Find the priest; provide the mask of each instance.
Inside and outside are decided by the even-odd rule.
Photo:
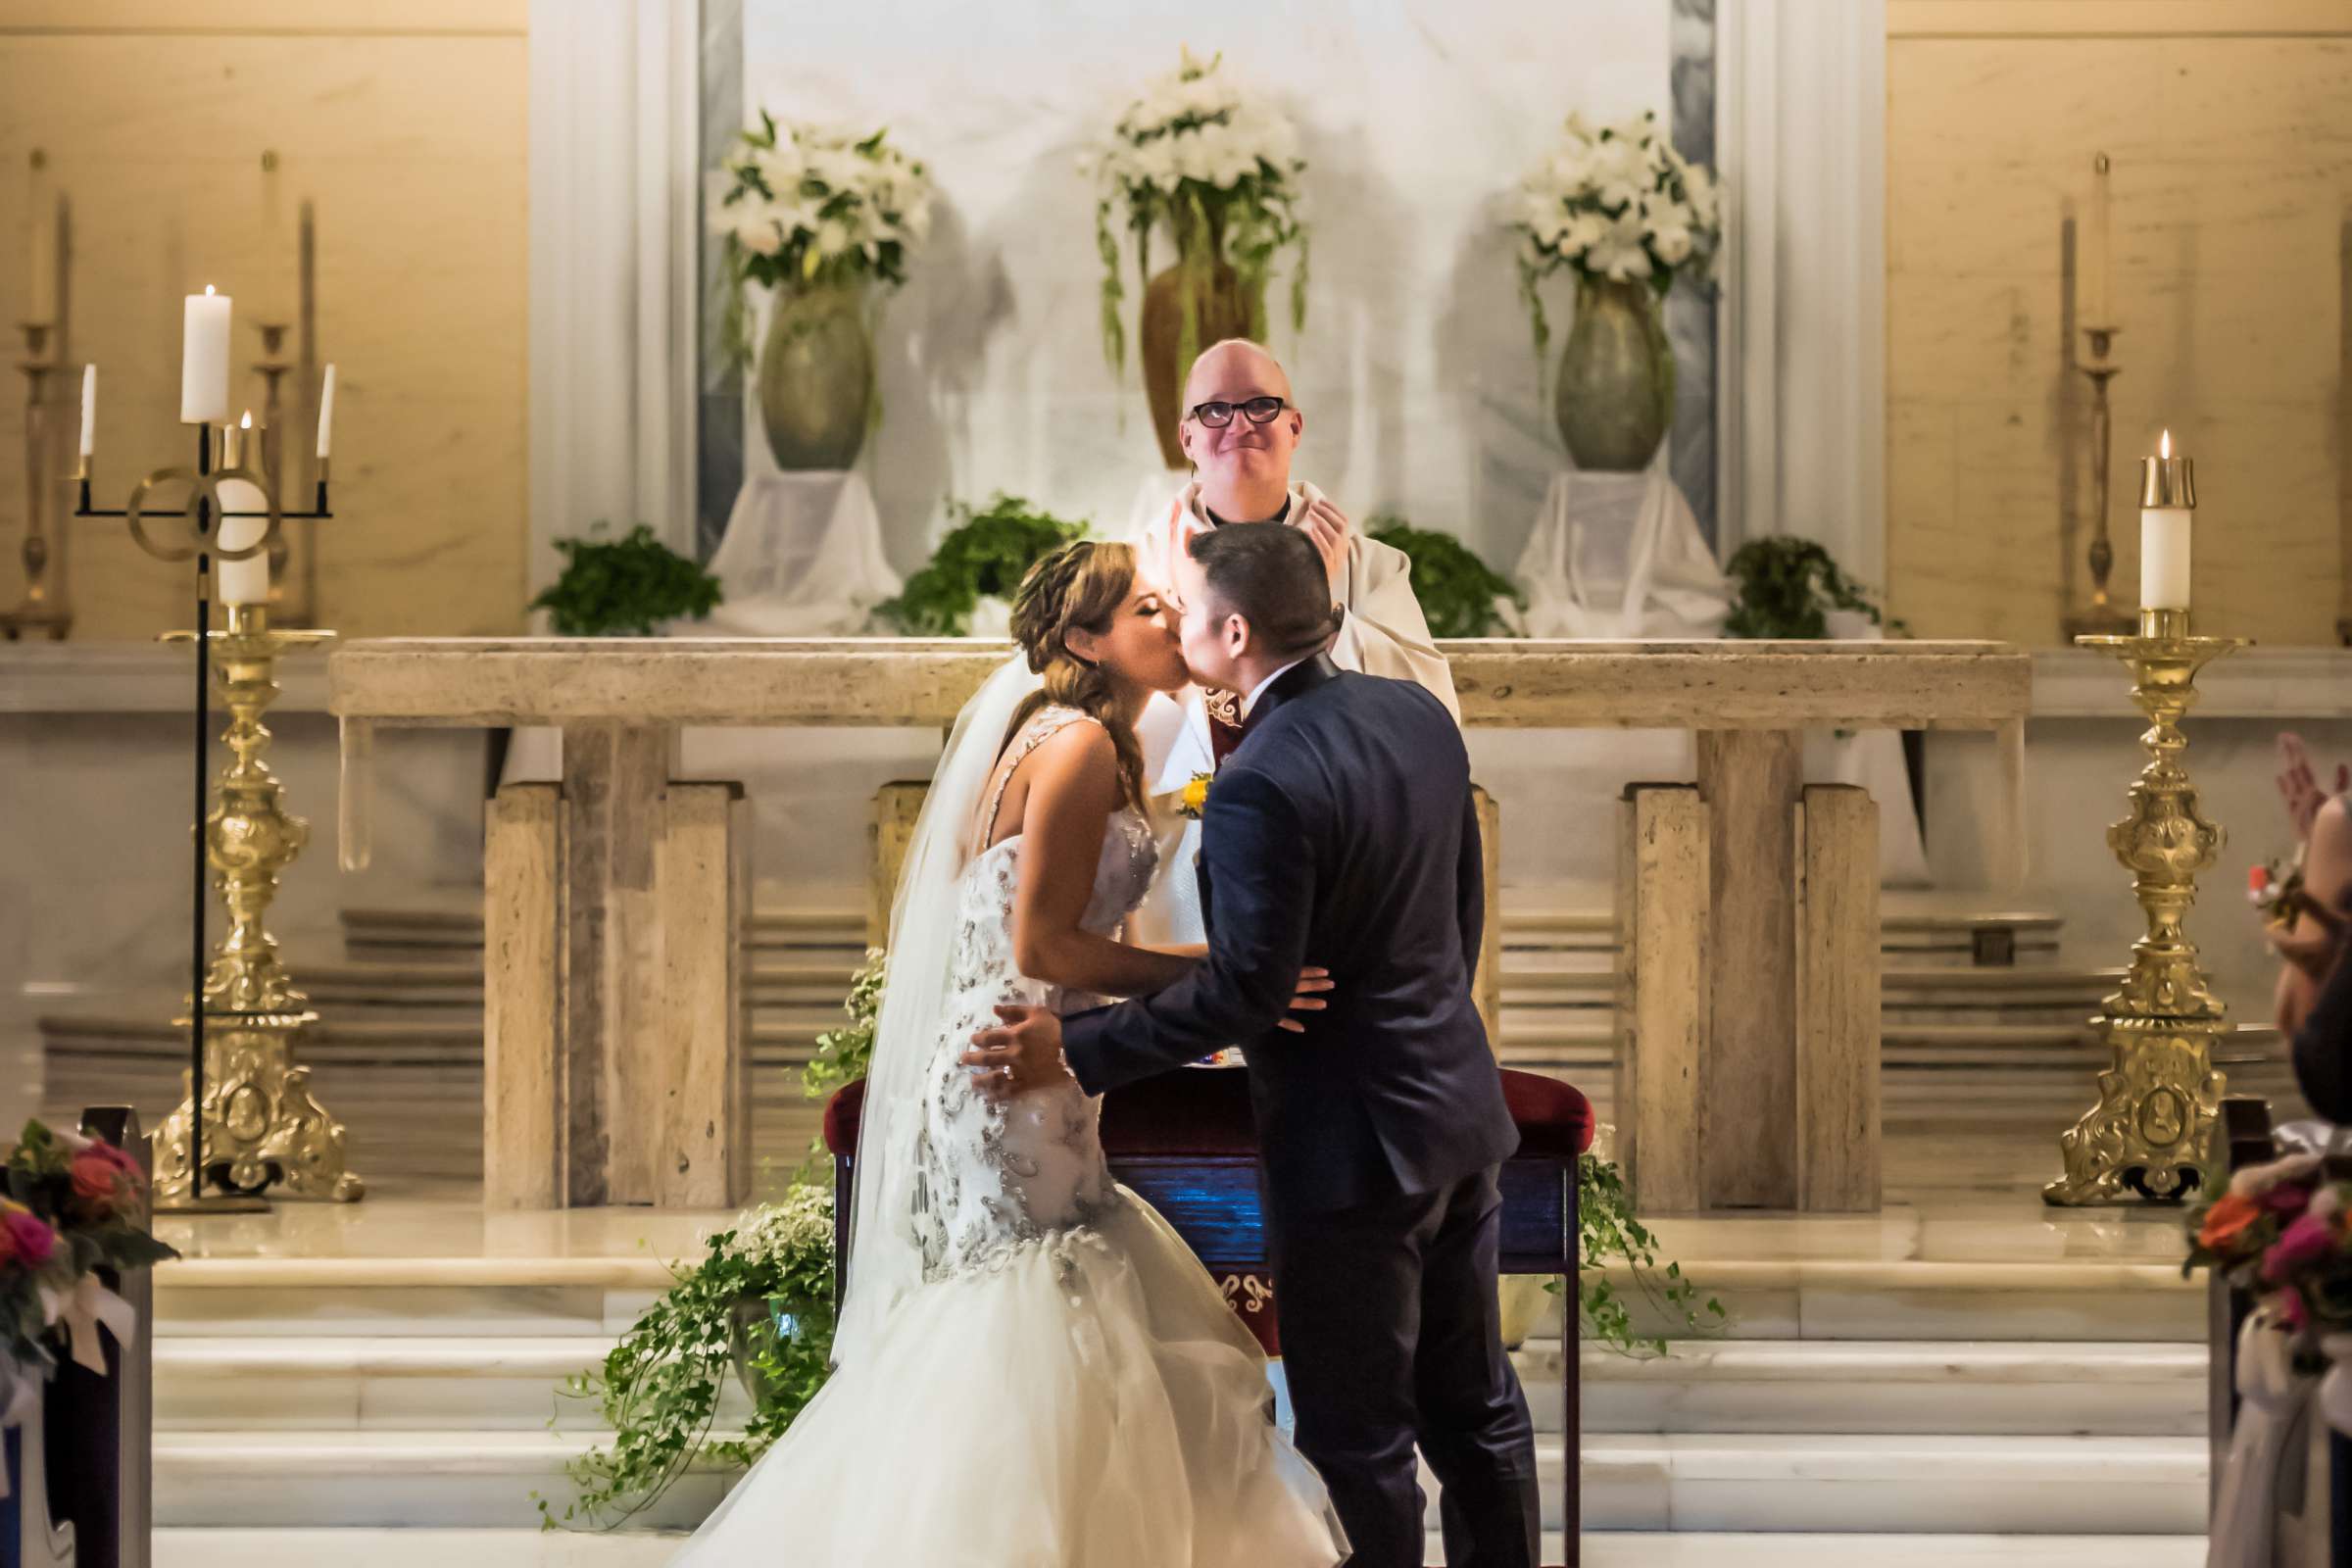
[[[1178,438],[1194,468],[1194,480],[1133,541],[1144,577],[1166,591],[1176,581],[1172,564],[1194,534],[1229,522],[1277,520],[1305,531],[1324,559],[1334,602],[1346,612],[1330,655],[1344,668],[1419,682],[1460,716],[1447,663],[1436,649],[1410,584],[1408,557],[1358,532],[1345,514],[1313,485],[1293,478],[1292,461],[1305,424],[1283,368],[1265,348],[1244,338],[1213,343],[1194,362],[1183,396]],[[1139,726],[1153,793],[1161,802],[1172,802],[1197,775],[1208,775],[1240,736],[1236,695],[1192,689],[1179,701],[1156,697]],[[1161,871],[1152,893],[1134,920],[1134,939],[1165,945],[1204,942],[1194,868],[1199,847],[1199,823],[1167,811],[1160,814]]]

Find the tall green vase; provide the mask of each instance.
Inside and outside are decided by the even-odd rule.
[[[1639,471],[1649,464],[1671,424],[1675,398],[1675,361],[1663,326],[1660,297],[1647,282],[1579,278],[1575,319],[1562,356],[1557,379],[1555,416],[1562,437],[1580,468],[1600,471]]]
[[[853,466],[865,440],[874,391],[874,359],[860,289],[853,285],[825,285],[777,295],[760,359],[758,387],[764,431],[778,466],[788,471],[840,470]]]
[[[1222,258],[1222,226],[1213,217],[1207,221],[1179,220],[1176,225],[1178,263],[1149,279],[1142,304],[1139,332],[1144,379],[1155,433],[1166,466],[1182,470],[1188,464],[1179,442],[1182,389],[1199,351],[1224,338],[1249,335],[1264,316],[1262,283],[1253,291],[1245,285],[1236,268]],[[1185,331],[1188,316],[1193,325],[1189,343]]]

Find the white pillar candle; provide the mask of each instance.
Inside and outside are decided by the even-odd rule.
[[[320,396],[316,456],[320,459],[330,458],[331,433],[336,376],[335,366],[330,363],[324,369]]]
[[[57,312],[57,230],[54,222],[56,202],[51,194],[46,170],[45,151],[34,148],[29,159],[28,220],[29,235],[28,293],[24,321],[43,324],[54,322]]]
[[[2112,327],[2111,311],[2112,257],[2109,189],[2111,162],[2104,152],[2095,155],[2089,242],[2082,272],[2086,283],[2083,326]]]
[[[181,423],[224,423],[228,414],[232,301],[208,285],[204,293],[184,298]]]
[[[2191,524],[2195,502],[2190,460],[2172,456],[2168,429],[2162,436],[2158,457],[2143,460],[2141,526],[2140,602],[2143,609],[2187,611],[2190,607],[2191,562]]]
[[[81,390],[78,455],[86,460],[94,451],[96,367],[92,365],[85,365]]]
[[[226,605],[266,605],[270,586],[269,552],[260,550],[246,560],[220,560],[219,552],[256,546],[267,536],[267,497],[257,485],[242,479],[224,478],[217,485],[220,511],[216,529],[215,578],[218,598]],[[223,449],[224,466],[239,467],[255,435],[249,411],[236,428],[228,432]]]

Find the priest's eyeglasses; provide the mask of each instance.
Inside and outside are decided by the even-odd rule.
[[[1260,425],[1270,422],[1289,406],[1283,398],[1262,395],[1238,403],[1222,401],[1207,401],[1193,407],[1188,416],[1202,425],[1211,428],[1221,428],[1230,424],[1237,411],[1245,415],[1250,423]]]

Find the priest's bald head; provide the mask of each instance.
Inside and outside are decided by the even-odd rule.
[[[1290,381],[1279,362],[1263,346],[1245,338],[1231,338],[1212,344],[1194,361],[1182,397],[1179,440],[1200,480],[1204,499],[1225,517],[1255,518],[1263,505],[1277,505],[1290,482],[1292,458],[1303,430],[1303,416],[1293,401]]]

